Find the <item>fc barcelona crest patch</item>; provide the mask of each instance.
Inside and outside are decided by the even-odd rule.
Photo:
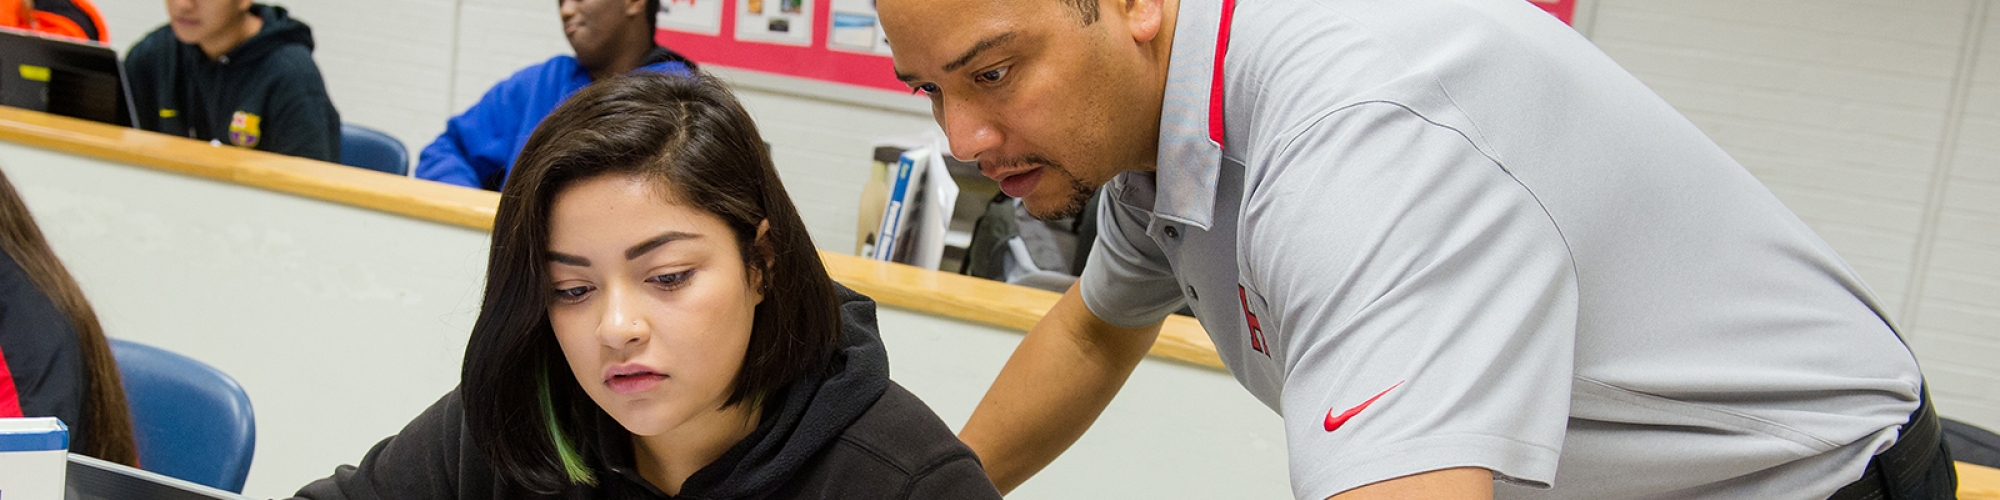
[[[236,111],[233,115],[229,127],[229,137],[230,143],[236,146],[248,148],[255,148],[259,143],[261,136],[260,124],[261,118],[257,115],[242,111]]]

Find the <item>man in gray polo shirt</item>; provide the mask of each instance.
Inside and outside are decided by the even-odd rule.
[[[1100,238],[1080,281],[1026,337],[962,432],[1004,491],[1016,486],[1056,457],[1087,429],[1152,343],[1165,316],[1185,304],[1195,311],[1233,375],[1285,421],[1293,490],[1299,498],[1828,498],[1903,487],[1913,499],[1951,495],[1950,464],[1931,427],[1910,426],[1923,398],[1918,366],[1855,273],[1764,187],[1679,114],[1575,32],[1520,0],[1019,0],[879,0],[900,79],[930,97],[956,157],[974,160],[1039,217],[1072,216],[1101,185]]]

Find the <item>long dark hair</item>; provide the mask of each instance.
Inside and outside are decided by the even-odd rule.
[[[74,447],[80,453],[105,460],[137,467],[137,453],[129,409],[117,367],[101,325],[79,287],[52,250],[5,173],[0,173],[0,248],[20,266],[39,291],[67,316],[75,333],[87,376],[84,401],[81,408],[78,437]]]
[[[461,389],[469,437],[509,481],[544,494],[595,480],[586,460],[607,444],[597,442],[609,418],[583,391],[568,369],[547,317],[552,288],[547,269],[549,206],[556,194],[581,181],[605,175],[633,175],[652,180],[675,199],[722,219],[734,233],[748,276],[755,275],[766,296],[755,309],[749,349],[726,404],[756,404],[759,398],[802,378],[826,371],[839,342],[838,297],[797,211],[787,195],[752,120],[722,84],[705,74],[686,76],[645,72],[602,80],[577,93],[546,118],[532,134],[504,188],[495,222],[484,299],[466,351]],[[759,223],[769,223],[760,239]]]

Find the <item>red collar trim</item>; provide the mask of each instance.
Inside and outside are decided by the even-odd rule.
[[[1209,108],[1209,137],[1220,149],[1224,144],[1224,83],[1223,78],[1224,61],[1228,48],[1235,0],[1223,0],[1220,22],[1216,42]]]

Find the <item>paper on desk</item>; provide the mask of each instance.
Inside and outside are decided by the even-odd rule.
[[[67,463],[68,437],[66,426],[58,419],[51,417],[31,418],[0,418],[0,500],[62,500]]]

